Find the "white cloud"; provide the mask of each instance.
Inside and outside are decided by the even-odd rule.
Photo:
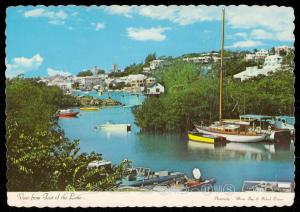
[[[219,10],[217,6],[192,6],[194,5],[186,6],[178,6],[173,5],[169,6],[143,6],[139,7],[139,11],[138,13],[143,16],[149,17],[154,19],[163,20],[168,20],[181,25],[185,25],[192,24],[196,22],[219,20],[221,19],[221,16],[217,14],[219,13],[220,15],[220,8]]]
[[[68,30],[72,30],[75,29],[71,26],[67,27]]]
[[[266,31],[271,31],[273,35],[273,40],[286,41],[294,41],[294,37],[293,33],[294,27],[294,13],[293,8],[289,7],[284,7],[272,6],[268,7],[264,6],[250,6],[243,5],[241,6],[231,6],[227,7],[226,12],[226,19],[231,27],[236,28],[250,29],[253,28],[257,29],[258,28],[262,28]]]
[[[73,75],[69,72],[68,72],[61,70],[56,70],[51,68],[47,68],[47,72],[49,76],[61,75],[62,76],[68,76]]]
[[[98,31],[101,29],[105,28],[105,25],[102,23],[96,23],[95,26],[95,30]]]
[[[264,44],[260,41],[248,40],[244,40],[246,41],[238,41],[234,43],[230,46],[225,47],[227,48],[246,48],[260,46]]]
[[[50,9],[48,9],[46,10],[42,8],[39,8],[35,9],[24,12],[24,17],[29,18],[36,18],[43,17],[48,19],[48,23],[58,25],[62,25],[65,23],[65,19],[68,17],[67,13],[66,13],[62,10],[56,12],[50,11],[46,11]]]
[[[240,32],[233,34],[237,37],[247,38],[247,34],[244,32]]]
[[[166,39],[166,35],[162,34],[164,32],[170,29],[169,27],[153,27],[148,29],[142,28],[136,28],[130,27],[126,29],[129,37],[134,40],[143,41],[149,40],[156,41],[162,41]]]
[[[5,61],[7,69],[6,70],[6,76],[9,77],[14,77],[20,74],[24,74],[29,71],[36,70],[40,67],[43,62],[43,58],[39,55],[41,54],[37,54],[30,58],[21,57],[17,57],[12,59],[12,63],[8,63],[8,62],[6,59]]]
[[[121,6],[117,5],[114,5],[110,6],[106,6],[104,7],[105,11],[106,11],[111,14],[114,14],[123,15],[128,18],[132,18],[131,12],[132,14],[134,7],[135,6],[131,6],[123,5]]]
[[[264,6],[251,6],[241,5],[239,6],[229,6],[225,7],[225,15],[226,25],[228,25],[232,28],[247,29],[257,29],[261,28],[270,33],[274,34],[273,40],[284,41],[294,41],[294,36],[293,32],[294,28],[294,10],[290,7],[284,7],[272,6],[268,7]],[[197,6],[177,6],[173,5],[169,6],[121,6],[113,5],[113,6],[104,7],[106,11],[112,14],[121,14],[131,18],[134,13],[157,20],[167,20],[180,25],[186,25],[206,21],[221,21],[221,11],[223,6],[207,6],[203,5]]]
[[[260,29],[256,29],[251,32],[251,36],[256,39],[274,39],[275,37],[275,35],[264,30]]]

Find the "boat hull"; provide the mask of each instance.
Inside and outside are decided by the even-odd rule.
[[[196,126],[197,131],[201,133],[213,135],[225,137],[227,141],[234,142],[244,143],[257,142],[263,141],[267,139],[267,134],[263,134],[250,136],[244,135],[237,135],[225,134],[214,132],[212,132],[208,130],[202,128],[198,126]]]
[[[61,117],[70,118],[68,117],[73,117],[78,116],[76,115],[80,112],[71,112],[67,113],[64,113],[56,115],[61,118]]]
[[[190,141],[194,141],[197,142],[213,144],[223,142],[221,141],[225,142],[225,139],[220,137],[211,137],[203,135],[192,133],[188,133],[188,138]]]
[[[151,178],[147,178],[135,181],[127,182],[121,185],[124,186],[131,186],[136,187],[150,185],[157,184],[170,181],[174,181],[178,179],[181,179],[185,177],[184,174],[180,173],[182,174],[171,175],[160,177]]]
[[[129,131],[131,130],[131,126],[127,124],[102,124],[104,125],[99,125],[100,130],[101,129],[115,131]]]

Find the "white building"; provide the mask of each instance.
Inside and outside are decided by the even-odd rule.
[[[143,67],[143,73],[148,74],[152,73],[151,72],[151,71],[150,67]]]
[[[79,83],[80,87],[85,88],[91,88],[96,85],[101,85],[106,77],[106,75],[102,75],[98,76],[90,76],[80,77],[76,77],[75,76],[74,81]]]
[[[269,54],[268,50],[262,49],[258,51],[255,53],[255,59],[257,60],[261,59],[265,59]]]
[[[275,54],[279,55],[281,51],[282,52],[283,52],[287,54],[288,53],[292,52],[294,49],[293,47],[283,46],[279,46],[274,48],[275,52]]]
[[[255,59],[255,54],[246,54],[245,56],[245,60],[248,61],[256,60]]]
[[[158,60],[154,60],[150,62],[150,69],[153,70],[160,67],[164,64],[165,60],[161,60],[157,59]]]
[[[268,56],[265,58],[264,65],[265,66],[280,67],[283,59],[281,56],[277,55],[271,55],[269,56]]]
[[[64,91],[69,90],[71,90],[73,82],[73,78],[72,77],[68,77],[59,75],[55,75],[57,76],[49,77],[46,79],[44,79],[44,82],[49,86],[57,86],[64,90]]]
[[[191,57],[183,58],[183,61],[191,62],[196,63],[209,63],[211,61],[211,57],[209,56],[201,56],[197,57]]]
[[[128,75],[127,79],[129,84],[131,85],[129,86],[136,87],[144,87],[146,78],[148,78],[145,75],[141,74],[137,74],[133,75]]]
[[[259,75],[267,75],[270,73],[275,72],[281,67],[282,57],[278,55],[270,55],[265,58],[265,60],[264,64],[262,68],[258,68],[257,66],[249,67],[247,67],[245,71],[239,73],[234,75],[233,78],[238,79],[239,79],[242,81],[243,81],[250,78],[255,77]]]
[[[165,89],[164,86],[163,86],[159,83],[154,83],[148,86],[147,87],[146,94],[149,95],[158,95],[164,93]]]
[[[152,84],[156,82],[156,79],[154,77],[150,77],[145,80],[146,85],[148,85]]]

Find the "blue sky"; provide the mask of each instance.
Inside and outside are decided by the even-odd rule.
[[[149,53],[155,52],[157,56],[179,56],[186,53],[203,52],[220,49],[221,33],[221,14],[222,6],[144,6],[110,6],[92,7],[70,6],[46,7],[19,6],[7,8],[6,27],[6,77],[12,77],[22,73],[29,77],[34,76],[44,76],[56,74],[75,74],[83,70],[97,66],[107,71],[111,70],[113,63],[117,63],[121,69],[133,63],[141,63]],[[226,8],[225,40],[226,49],[238,50],[269,49],[274,46],[284,45],[293,46],[294,40],[293,29],[294,12],[292,8],[282,7],[266,7],[230,6]]]

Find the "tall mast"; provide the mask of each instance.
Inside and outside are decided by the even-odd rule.
[[[223,91],[223,65],[224,49],[224,29],[225,13],[225,8],[223,8],[222,11],[222,38],[221,55],[221,61],[220,78],[220,83],[219,100],[219,121],[221,124],[222,120],[222,101],[223,97],[222,99]]]

